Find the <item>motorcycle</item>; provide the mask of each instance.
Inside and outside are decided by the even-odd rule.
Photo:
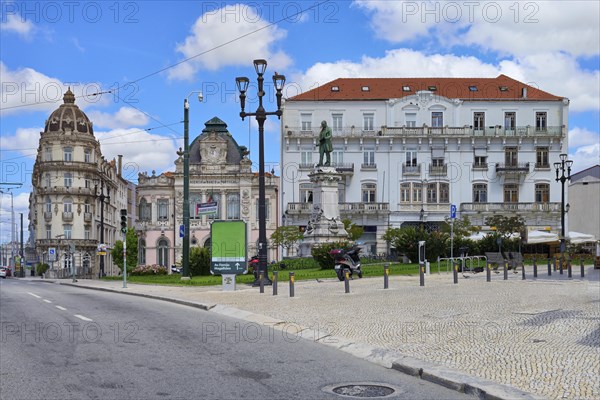
[[[252,257],[251,258],[248,263],[249,269],[250,270],[251,268],[252,274],[253,274],[255,279],[258,279],[259,259],[258,255]]]
[[[359,253],[361,250],[358,245],[354,245],[346,249],[334,249],[329,252],[334,257],[335,264],[334,268],[337,276],[340,281],[344,281],[347,273],[351,279],[354,273],[356,273],[360,279],[363,275],[361,268]]]

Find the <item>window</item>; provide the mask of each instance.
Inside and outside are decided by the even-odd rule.
[[[304,166],[310,166],[313,164],[312,157],[312,151],[302,151],[301,154],[301,165]]]
[[[71,147],[66,147],[62,150],[64,150],[64,159],[62,159],[66,162],[70,162],[73,161],[73,148]]]
[[[166,221],[169,219],[168,216],[169,201],[165,199],[161,199],[157,201],[158,215],[158,220],[161,221]]]
[[[473,126],[474,130],[484,130],[485,126],[485,113],[483,112],[474,112],[473,122]]]
[[[427,203],[437,203],[437,183],[428,183],[427,186]]]
[[[535,201],[538,203],[548,203],[549,201],[549,194],[550,188],[549,184],[541,183],[535,185]]]
[[[84,160],[86,163],[90,163],[91,161],[91,150],[89,149],[85,149],[84,152]]]
[[[331,161],[332,165],[337,166],[342,166],[343,162],[343,151],[334,149],[331,154]]]
[[[478,90],[477,86],[473,85],[469,86],[469,91],[474,92],[478,91]]]
[[[406,113],[405,116],[406,127],[416,127],[416,118],[417,114],[415,113]]]
[[[504,202],[509,203],[517,203],[518,201],[518,185],[516,184],[505,184],[504,187]]]
[[[332,131],[335,132],[342,132],[343,120],[343,115],[339,113],[335,113],[337,114],[332,114]]]
[[[299,188],[300,192],[300,202],[303,203],[312,203],[313,201],[313,185],[310,183],[302,183]]]
[[[270,203],[269,199],[265,199],[265,220],[268,221],[270,220]],[[255,203],[256,205],[255,209],[256,211],[256,221],[259,221],[259,203],[258,198]]]
[[[49,188],[51,187],[51,177],[50,173],[46,173],[44,176],[44,187]]]
[[[312,114],[308,113],[302,113],[301,116],[301,131],[311,131],[312,129]]]
[[[516,147],[509,147],[505,148],[505,162],[506,166],[516,167],[518,164],[518,152]]]
[[[376,200],[376,184],[374,183],[364,183],[361,185],[362,197],[362,201],[365,203],[374,203]]]
[[[411,90],[410,86],[403,86],[402,90],[404,91],[402,92],[410,92]]]
[[[169,267],[169,244],[167,240],[165,239],[160,239],[157,244],[157,261],[158,265],[166,267]]]
[[[546,147],[540,147],[536,148],[536,168],[549,168],[549,149]]]
[[[432,118],[431,125],[433,127],[442,127],[443,125],[443,112],[432,112],[431,114]]]
[[[227,195],[227,219],[232,220],[236,220],[240,219],[240,197],[239,193],[231,193]]]
[[[72,211],[72,199],[69,198],[65,198],[63,201],[63,211],[66,213],[71,213]]]
[[[91,179],[88,177],[86,177],[84,181],[85,188],[91,189],[92,183]]]
[[[216,212],[214,213],[208,214],[208,219],[214,220],[216,219],[220,219],[221,217],[221,199],[220,195],[215,193],[212,193],[208,195],[207,202],[215,202],[216,204]]]
[[[432,166],[435,167],[439,168],[444,166],[444,158],[433,158],[432,161]]]
[[[449,203],[449,184],[447,183],[439,183],[439,202],[442,203]]]
[[[547,113],[545,112],[536,112],[536,130],[539,131],[546,130],[547,128]]]
[[[331,89],[332,92],[339,92],[340,88],[339,90],[339,86],[332,86]]]
[[[45,212],[51,213],[52,211],[52,203],[50,197],[48,196],[45,201],[44,208]]]
[[[405,203],[409,203],[411,198],[410,193],[411,188],[411,184],[409,183],[402,183],[400,186],[400,202]]]
[[[144,239],[140,239],[138,245],[138,264],[143,265],[147,264],[146,263],[146,243]]]
[[[374,149],[365,149],[363,152],[363,164],[366,166],[373,166],[375,165],[375,161],[374,159],[375,153]]]
[[[404,165],[411,167],[416,167],[417,165],[417,151],[415,150],[409,150],[407,151],[406,152],[406,164]]]
[[[487,203],[487,184],[479,183],[473,185],[473,202],[476,203]]]
[[[504,126],[505,130],[514,130],[516,126],[516,113],[514,112],[505,112],[505,116],[504,120],[505,120]]]
[[[91,213],[91,205],[86,199],[86,202],[84,204],[84,212],[87,213]]]
[[[412,202],[415,203],[422,203],[422,184],[420,183],[413,183],[412,186]]]
[[[474,167],[477,168],[487,168],[487,156],[475,156],[474,159]]]
[[[47,161],[52,161],[52,151],[51,147],[47,146],[44,150],[44,160]]]
[[[46,235],[46,239],[52,239],[52,234],[51,225],[46,225],[45,228]]]
[[[67,224],[63,225],[64,236],[63,239],[71,239],[72,237],[72,225],[70,224]]]
[[[361,89],[361,91],[366,92],[370,91],[370,90],[369,86],[362,86]]]
[[[374,113],[364,113],[363,116],[363,130],[366,131],[373,131],[374,129]]]
[[[345,203],[345,197],[346,189],[344,184],[343,183],[339,183],[338,186],[338,201],[340,204]]]
[[[86,225],[84,228],[84,239],[86,240],[90,240],[91,238],[91,229],[89,225]]]
[[[64,185],[67,189],[68,188],[72,187],[73,180],[72,178],[72,174],[68,172],[64,173]]]
[[[141,221],[151,221],[151,204],[146,201],[144,197],[140,200],[139,207],[139,217]]]

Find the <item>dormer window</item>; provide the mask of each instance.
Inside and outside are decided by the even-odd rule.
[[[478,91],[478,90],[477,86],[473,85],[469,86],[469,91],[474,92]]]
[[[369,86],[362,86],[361,89],[363,92],[367,92],[371,90],[370,89]]]
[[[499,90],[502,92],[506,92],[510,89],[506,86],[499,86]]]
[[[410,92],[411,90],[410,86],[403,86],[402,88],[403,92]]]
[[[438,88],[434,85],[430,85],[429,87],[428,85],[428,90],[431,91],[436,91],[437,89]]]
[[[331,89],[332,92],[338,92],[340,91],[339,86],[332,86]]]

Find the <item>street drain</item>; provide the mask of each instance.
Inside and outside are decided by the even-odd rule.
[[[384,384],[374,383],[352,383],[354,384],[332,385],[322,389],[325,391],[346,397],[359,398],[382,398],[390,396],[396,393],[397,389]]]

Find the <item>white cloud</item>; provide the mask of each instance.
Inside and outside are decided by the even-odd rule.
[[[17,151],[31,159],[35,159],[37,154],[37,149],[41,132],[43,131],[44,127],[37,127],[33,128],[17,128],[15,135],[3,135],[0,139],[0,144],[3,151],[12,150]]]
[[[572,168],[572,173],[578,172],[593,166],[600,164],[600,143],[593,144],[579,147],[573,152],[569,154],[569,158],[574,161]]]
[[[568,141],[570,149],[575,149],[581,146],[598,145],[600,142],[600,133],[590,131],[585,128],[575,127],[570,129],[568,135]]]
[[[26,39],[30,39],[32,34],[35,30],[35,26],[33,24],[30,20],[24,20],[18,16],[14,14],[8,14],[1,19],[3,20],[0,24],[0,31],[13,32]]]
[[[143,126],[149,123],[149,117],[141,111],[131,107],[121,107],[115,114],[111,114],[98,111],[89,111],[86,113],[90,119],[94,123],[94,127],[103,127],[112,129],[119,128],[124,128],[134,126]]]
[[[257,58],[266,59],[273,68],[284,69],[292,63],[290,57],[284,52],[275,48],[277,43],[285,38],[287,32],[261,18],[252,7],[237,4],[224,7],[218,10],[207,12],[198,18],[191,30],[191,35],[175,48],[185,59],[192,58],[169,70],[168,77],[172,79],[191,79],[199,69],[216,70],[224,66],[233,65],[251,65],[253,60]]]

